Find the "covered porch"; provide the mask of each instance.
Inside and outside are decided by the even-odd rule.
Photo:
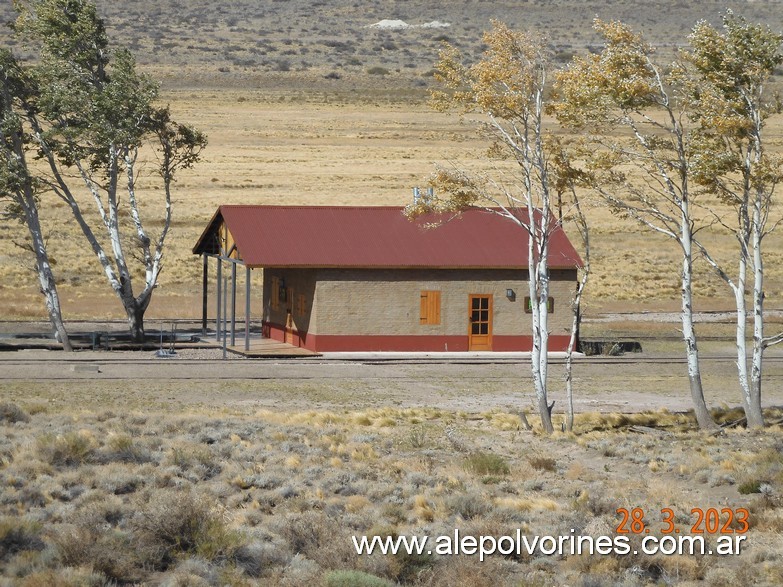
[[[259,316],[258,327],[253,326],[252,304],[254,292],[264,292],[260,283],[253,285],[253,276],[263,272],[262,266],[249,263],[242,254],[232,233],[218,211],[208,225],[194,249],[202,258],[202,306],[201,329],[204,342],[210,342],[212,347],[224,348],[226,352],[236,353],[248,357],[282,357],[315,356],[315,352],[263,336],[262,320]],[[214,307],[214,318],[210,320],[210,311]],[[252,227],[252,233],[264,227]],[[263,303],[263,294],[257,300]]]

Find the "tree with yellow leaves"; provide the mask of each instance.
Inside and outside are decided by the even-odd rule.
[[[553,405],[547,398],[548,354],[549,241],[560,222],[553,213],[557,168],[543,126],[547,80],[550,64],[546,40],[537,35],[515,31],[495,21],[491,30],[485,33],[483,39],[487,48],[481,59],[471,66],[465,66],[458,49],[445,45],[436,66],[437,76],[445,90],[433,93],[433,106],[440,111],[458,110],[463,114],[478,114],[483,119],[479,126],[494,140],[488,154],[494,169],[473,171],[456,167],[438,169],[431,182],[436,189],[436,196],[421,198],[406,210],[410,217],[436,212],[454,216],[468,209],[479,208],[506,218],[528,233],[528,282],[531,307],[533,341],[531,363],[536,404],[544,430],[550,434],[553,430],[551,413]]]
[[[701,378],[697,338],[694,326],[693,295],[692,289],[694,253],[699,247],[695,238],[697,227],[691,186],[693,177],[691,141],[697,125],[690,119],[689,102],[681,69],[676,67],[666,70],[652,60],[653,49],[642,37],[622,23],[596,20],[594,26],[606,41],[601,53],[576,57],[568,67],[558,73],[555,85],[559,97],[552,107],[560,122],[576,130],[591,134],[596,147],[586,162],[592,187],[601,194],[614,212],[637,221],[647,228],[673,240],[681,250],[681,323],[686,352],[691,397],[699,426],[705,430],[717,427],[705,403]]]
[[[770,79],[783,60],[781,50],[782,36],[759,24],[753,25],[729,11],[724,15],[722,31],[703,21],[695,26],[689,38],[691,50],[682,52],[685,85],[693,120],[699,125],[694,138],[692,166],[695,180],[707,192],[716,195],[734,211],[727,219],[715,214],[715,219],[735,237],[737,244],[737,269],[732,276],[704,250],[705,257],[733,292],[736,304],[736,343],[738,375],[743,405],[748,427],[763,427],[762,398],[763,351],[770,345],[783,341],[783,336],[765,338],[764,333],[764,280],[763,247],[764,238],[779,222],[770,222],[776,188],[783,178],[783,157],[767,150],[765,127],[769,117],[782,111],[778,96],[766,96]],[[753,272],[751,301],[753,320],[753,340],[749,371],[747,354],[746,327],[748,312],[746,297],[749,268]]]

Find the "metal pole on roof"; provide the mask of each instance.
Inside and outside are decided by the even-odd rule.
[[[216,315],[216,341],[221,341],[221,307],[222,273],[222,261],[219,255],[217,261],[217,294],[216,298],[217,302]]]
[[[237,264],[232,262],[231,279],[231,331],[231,346],[235,346],[236,342],[235,321],[236,323],[236,294]]]
[[[246,266],[246,281],[245,304],[245,350],[246,352],[250,350],[249,330],[250,326],[250,300],[251,288],[250,284],[251,280],[250,266]]]

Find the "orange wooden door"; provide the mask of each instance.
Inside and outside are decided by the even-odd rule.
[[[469,294],[469,350],[473,351],[486,350],[492,350],[492,313],[493,300],[492,295],[480,294]]]

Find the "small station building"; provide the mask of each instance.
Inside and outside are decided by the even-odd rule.
[[[218,320],[220,316],[221,274],[230,267],[232,292],[236,291],[238,267],[246,271],[245,343],[250,322],[261,322],[263,336],[317,352],[348,351],[529,351],[532,346],[527,279],[528,234],[512,222],[486,211],[471,210],[435,228],[407,219],[400,207],[291,206],[229,205],[218,207],[192,251],[203,258],[203,322],[206,329],[210,258],[217,263]],[[549,308],[550,350],[566,350],[572,316],[570,307],[581,259],[560,228],[551,236],[549,262],[551,276]],[[263,270],[263,291],[251,292],[250,270]],[[250,298],[261,294],[263,316],[250,316]],[[233,302],[228,319],[233,324],[236,312]]]

